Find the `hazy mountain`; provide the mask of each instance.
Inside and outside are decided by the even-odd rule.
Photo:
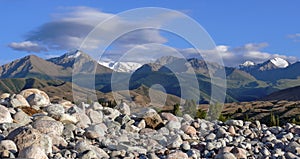
[[[294,87],[282,90],[272,93],[269,95],[261,99],[262,100],[268,101],[271,100],[282,100],[295,101],[299,101],[300,99],[300,86],[296,86],[298,87]]]
[[[124,63],[120,63],[114,68],[120,70],[114,73],[118,78],[113,84],[118,91],[131,90],[145,90],[141,88],[149,88],[154,85],[158,84],[164,87],[168,95],[192,99],[197,98],[200,103],[206,103],[210,100],[211,88],[211,75],[218,79],[221,73],[225,70],[227,83],[227,95],[226,102],[243,101],[250,101],[258,99],[272,93],[283,89],[300,85],[300,62],[290,64],[285,60],[278,58],[272,59],[260,64],[255,64],[249,61],[245,63],[239,68],[226,67],[213,63],[206,62],[197,58],[185,59],[171,56],[167,56],[156,60],[155,62],[146,64],[139,66],[135,64]],[[29,86],[42,88],[42,86],[57,93],[57,88],[62,88],[65,90],[71,90],[72,75],[74,67],[80,73],[75,84],[78,84],[78,90],[83,89],[89,90],[91,85],[92,78],[95,78],[95,89],[105,93],[104,95],[108,97],[108,93],[112,91],[112,74],[113,70],[100,64],[82,51],[76,50],[67,53],[61,56],[45,60],[33,55],[27,56],[4,65],[0,66],[0,77],[3,86],[2,89],[10,92],[20,90]],[[53,84],[53,80],[57,80],[66,83],[59,85]],[[136,99],[149,100],[145,98],[140,93]],[[129,86],[123,84],[125,79],[129,79]],[[196,85],[190,81],[196,78]],[[216,82],[217,89],[223,89]],[[96,74],[91,74],[96,67]],[[35,80],[30,78],[38,78],[43,81]],[[131,70],[135,70],[131,76]],[[201,96],[199,100],[199,92]],[[21,78],[20,80],[14,78]]]
[[[277,80],[284,79],[297,79],[300,74],[300,70],[299,72],[300,66],[298,63],[291,64],[287,61],[281,58],[276,57],[278,58],[271,59],[263,63],[254,65],[244,66],[240,66],[240,70],[244,71],[250,74],[256,78],[256,79],[268,82],[276,82]]]

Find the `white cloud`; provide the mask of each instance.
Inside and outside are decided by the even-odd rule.
[[[34,52],[39,52],[37,53],[41,52],[46,51],[48,50],[44,47],[39,45],[39,44],[29,41],[25,41],[23,42],[13,42],[8,45],[11,48],[18,51]]]
[[[99,24],[109,18],[114,17],[109,23],[109,24],[96,30],[95,35],[90,37],[83,47],[86,51],[98,48],[100,43],[107,42],[110,37],[121,30],[125,30],[136,26],[137,28],[145,26],[151,22],[152,22],[159,27],[168,20],[176,17],[170,13],[167,15],[162,15],[158,18],[153,17],[152,21],[142,16],[144,15],[137,15],[141,20],[139,21],[130,19],[130,16],[121,16],[103,12],[97,9],[88,7],[68,7],[66,8],[61,8],[61,12],[52,15],[52,20],[29,32],[25,37],[25,41],[30,41],[44,46],[49,50],[66,50],[79,48],[86,36]],[[149,43],[157,43],[161,44],[167,42],[167,39],[160,35],[159,30],[147,29],[138,30],[125,34],[115,41],[116,47],[129,47]],[[44,50],[36,50],[40,52]],[[96,35],[102,35],[100,37]]]
[[[300,42],[300,33],[294,33],[296,34],[291,34],[287,36],[287,37],[291,39],[295,42]]]
[[[186,49],[181,49],[183,50],[179,51],[187,57],[190,57],[198,55],[197,51],[200,52],[202,57],[204,57],[212,59],[219,54],[222,58],[225,66],[232,66],[234,67],[245,62],[246,61],[252,61],[256,63],[261,63],[273,58],[278,57],[280,57],[287,60],[292,63],[298,61],[298,58],[293,56],[287,56],[282,54],[272,53],[261,51],[264,47],[268,46],[268,44],[266,43],[250,43],[240,47],[232,48],[228,46],[221,45],[216,47],[216,49],[210,50],[196,50],[192,48]]]

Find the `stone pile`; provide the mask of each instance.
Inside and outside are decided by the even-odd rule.
[[[87,104],[83,103],[76,105],[66,101],[54,104],[50,102],[49,98],[46,93],[36,89],[27,89],[16,95],[4,94],[0,96],[0,157],[7,158],[26,158],[45,159],[49,158],[60,159],[71,159],[75,158],[88,159],[113,158],[170,159],[182,159],[189,158],[193,159],[206,158],[226,159],[257,158],[285,158],[289,159],[300,158],[300,126],[288,124],[282,127],[268,127],[258,121],[252,122],[244,122],[240,120],[229,120],[225,122],[216,121],[212,122],[201,119],[194,119],[186,114],[181,117],[177,117],[170,113],[164,113],[158,114],[155,110],[146,108],[136,113],[131,113],[130,108],[126,103],[122,103],[114,108],[104,107],[98,103]]]

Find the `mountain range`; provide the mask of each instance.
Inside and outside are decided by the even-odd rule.
[[[186,98],[195,96],[195,92],[200,91],[201,97],[198,102],[201,103],[206,103],[210,100],[211,84],[210,74],[217,78],[221,70],[225,70],[227,81],[227,91],[226,102],[251,101],[261,99],[275,92],[290,88],[295,87],[300,85],[300,61],[292,64],[281,58],[274,58],[260,64],[256,64],[250,61],[241,64],[239,68],[225,67],[215,63],[211,63],[195,58],[185,59],[169,56],[163,57],[152,63],[142,64],[131,62],[99,62],[94,60],[87,54],[79,50],[64,54],[59,57],[51,58],[45,60],[34,55],[30,55],[20,59],[11,62],[0,67],[0,91],[13,93],[29,87],[47,88],[46,92],[56,92],[54,87],[63,87],[67,92],[72,90],[72,74],[76,68],[82,75],[88,75],[95,74],[96,79],[95,84],[97,95],[111,98],[111,83],[112,73],[116,74],[120,77],[130,78],[129,85],[130,92],[133,100],[139,100],[142,105],[146,105],[144,101],[149,101],[149,95],[147,98],[147,91],[155,84],[159,84],[163,86],[169,99],[176,99],[176,103],[182,94],[181,86],[185,88],[185,92]],[[196,74],[199,89],[188,83],[181,82],[191,78],[192,73]],[[91,92],[91,89],[84,85],[76,85],[77,89],[85,90],[85,92]],[[71,94],[64,94],[65,98],[71,100]],[[118,91],[124,91],[125,88],[120,86]],[[123,82],[122,78],[115,83],[119,84]],[[208,65],[211,70],[208,70]]]

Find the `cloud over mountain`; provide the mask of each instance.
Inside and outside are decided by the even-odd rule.
[[[225,65],[228,66],[238,66],[238,65],[243,63],[246,61],[252,61],[256,63],[261,63],[273,58],[279,57],[289,61],[289,62],[293,63],[299,60],[297,59],[299,58],[292,56],[287,56],[283,54],[273,53],[263,51],[264,48],[268,46],[268,44],[266,43],[250,43],[245,45],[231,48],[230,46],[222,45],[217,46],[215,49],[211,50],[196,50],[192,48],[186,49],[182,49],[180,52],[186,56],[195,56],[200,53],[202,57],[208,57],[213,58],[218,52],[223,59]],[[198,51],[199,53],[196,52]]]
[[[11,49],[19,51],[32,52],[36,52],[38,53],[43,51],[47,51],[47,48],[44,47],[34,42],[28,41],[25,41],[21,42],[13,42],[8,45],[8,47],[13,48]]]
[[[137,27],[146,25],[148,21],[146,20],[138,22],[133,21],[119,17],[119,15],[107,13],[101,11],[94,8],[86,7],[70,7],[66,8],[63,8],[61,13],[52,14],[52,20],[29,32],[25,37],[25,41],[20,43],[18,47],[16,43],[12,43],[10,47],[20,51],[28,49],[30,41],[33,48],[29,51],[34,52],[38,52],[45,51],[45,49],[38,49],[37,46],[51,50],[65,50],[79,48],[87,35],[98,25],[102,22],[110,18],[111,18],[109,25],[104,28],[95,30],[94,35],[101,34],[101,37],[94,36],[85,42],[89,45],[83,46],[86,49],[96,49],[100,43],[109,39],[110,36],[117,31],[124,30],[133,26]],[[129,47],[146,43],[163,43],[167,42],[167,39],[161,36],[158,30],[148,29],[138,29],[135,31],[124,35],[115,40],[119,47]],[[164,22],[164,18],[176,18],[171,15],[164,15],[166,16],[160,20],[155,21],[159,27]]]

